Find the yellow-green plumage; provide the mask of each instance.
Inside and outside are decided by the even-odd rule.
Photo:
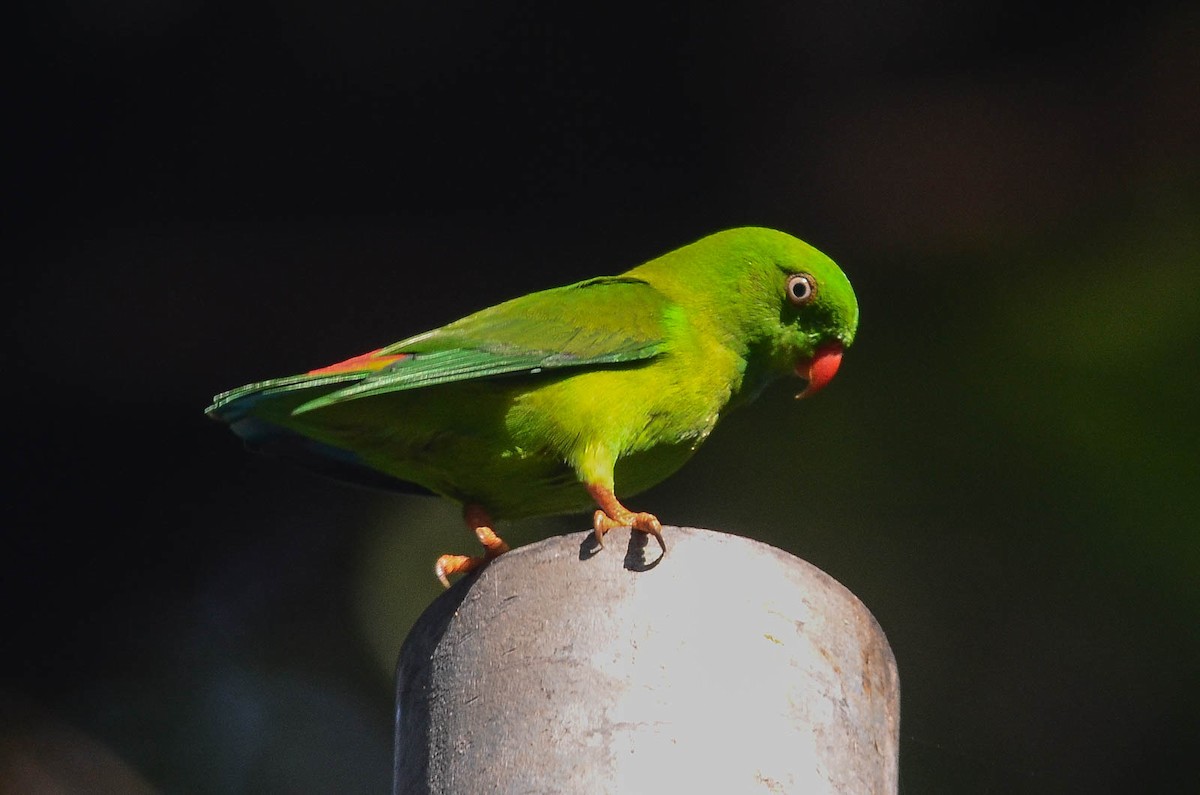
[[[332,463],[340,475],[369,481],[374,473],[484,508],[500,519],[583,510],[593,503],[585,486],[596,484],[627,496],[653,485],[680,468],[712,430],[723,413],[816,355],[820,345],[850,346],[859,314],[850,283],[831,260],[794,237],[769,229],[743,228],[715,234],[613,277],[595,279],[518,298],[355,359],[307,374],[253,384],[218,396],[208,412],[257,445]],[[789,276],[810,274],[816,292],[802,305],[789,298]]]

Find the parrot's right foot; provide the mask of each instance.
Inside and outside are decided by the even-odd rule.
[[[448,576],[456,574],[465,574],[480,568],[499,555],[509,551],[510,547],[493,530],[493,520],[481,506],[470,504],[464,508],[464,518],[467,524],[474,532],[485,549],[483,556],[469,556],[448,554],[440,556],[435,564],[435,574],[444,587],[449,588]]]
[[[654,515],[643,512],[633,512],[623,506],[617,499],[611,490],[603,486],[591,485],[587,489],[600,508],[595,513],[593,519],[594,535],[598,546],[603,547],[603,536],[610,530],[617,527],[626,527],[654,536],[664,555],[666,550],[660,521]]]

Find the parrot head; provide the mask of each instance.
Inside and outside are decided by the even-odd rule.
[[[776,370],[787,369],[806,383],[796,395],[797,399],[812,395],[829,384],[839,369],[844,351],[852,344],[857,328],[859,312],[856,297],[846,276],[832,260],[816,249],[789,235],[771,230],[754,230],[760,252],[755,261],[756,267],[769,275],[756,285],[759,292],[758,300],[770,305],[772,292],[778,313],[771,321],[764,321],[760,333],[769,345],[771,364]]]
[[[746,359],[745,382],[751,396],[776,376],[795,375],[807,382],[795,397],[807,397],[824,388],[838,371],[844,351],[854,341],[859,315],[857,300],[847,277],[829,257],[794,236],[768,228],[747,227],[718,232],[635,270],[648,272],[655,285],[689,308],[689,314],[700,317]]]
[[[786,302],[781,315],[780,343],[785,360],[793,362],[793,373],[806,382],[806,386],[796,395],[797,399],[812,395],[826,386],[838,371],[844,351],[853,342],[858,320],[857,301],[848,280],[838,266],[824,255],[805,244],[801,244],[808,251],[796,250],[793,258],[780,257],[779,268],[787,274],[784,284]]]

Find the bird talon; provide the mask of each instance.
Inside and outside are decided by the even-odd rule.
[[[633,515],[631,525],[632,529],[645,533],[654,537],[663,553],[665,554],[666,548],[662,532],[662,527],[660,521],[652,514],[642,512]]]
[[[445,588],[450,588],[449,576],[454,574],[467,573],[479,567],[485,562],[483,558],[446,554],[438,558],[434,566],[435,575]]]
[[[662,527],[660,522],[654,515],[647,513],[637,513],[634,518],[633,529],[646,533],[654,537],[663,553],[666,553],[666,547],[662,532]]]
[[[490,560],[510,550],[509,545],[500,538],[490,526],[482,525],[474,528],[475,533],[479,541],[485,548],[485,560]]]
[[[593,518],[594,536],[599,547],[604,548],[603,537],[608,531],[618,527],[628,527],[635,531],[645,533],[654,537],[664,554],[666,550],[661,523],[654,515],[643,512],[636,513],[628,510],[616,503],[614,497],[615,509],[611,515],[602,509],[595,512]]]
[[[495,532],[492,526],[494,521],[480,505],[469,504],[464,507],[464,519],[474,532],[484,548],[484,554],[480,556],[469,556],[448,554],[440,556],[435,564],[435,574],[444,587],[450,588],[448,577],[455,574],[465,574],[479,569],[498,556],[509,551],[510,547]]]
[[[603,537],[614,525],[610,524],[610,521],[601,509],[594,512],[593,521],[594,537],[599,548],[604,549]]]

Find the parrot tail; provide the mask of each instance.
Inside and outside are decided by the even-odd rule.
[[[205,410],[206,415],[229,426],[253,451],[285,460],[322,475],[353,484],[409,494],[433,494],[428,489],[383,473],[367,464],[354,452],[310,437],[289,428],[279,420],[289,416],[296,406],[360,380],[380,368],[363,369],[364,361],[373,354],[365,354],[341,363],[302,374],[253,383],[217,395]],[[377,357],[389,362],[402,357]]]

